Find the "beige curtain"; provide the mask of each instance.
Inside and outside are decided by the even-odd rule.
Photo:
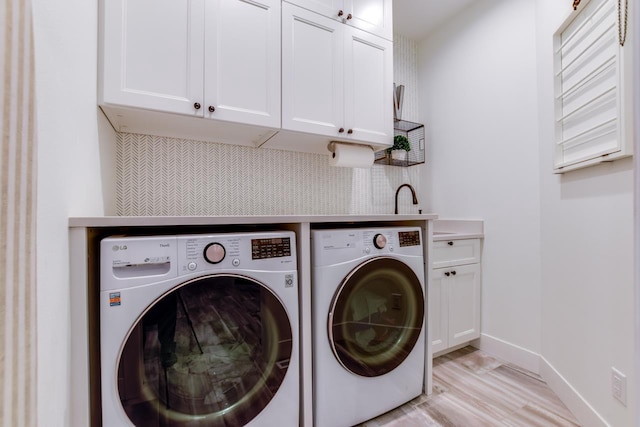
[[[2,121],[0,127],[2,142],[0,154],[0,420],[0,426],[36,426],[36,295],[35,252],[36,151],[34,113],[34,74],[31,5],[30,0],[0,0],[0,105]]]

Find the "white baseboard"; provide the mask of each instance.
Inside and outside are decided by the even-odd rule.
[[[592,427],[608,427],[610,426],[597,412],[571,385],[544,357],[540,356],[540,374],[549,387],[551,388],[567,407],[581,423],[582,425]]]
[[[540,375],[547,384],[581,423],[581,425],[592,427],[611,427],[561,374],[541,355],[521,347],[486,334],[481,334],[480,338],[470,343],[475,347],[491,355]]]
[[[471,343],[475,347],[487,353],[532,372],[540,375],[540,355],[531,351],[516,345],[486,334],[481,334],[481,337]]]

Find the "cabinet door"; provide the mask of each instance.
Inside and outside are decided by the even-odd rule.
[[[392,0],[346,0],[345,9],[347,17],[350,12],[352,18],[344,20],[346,23],[353,26],[391,41],[393,38],[392,6]]]
[[[203,85],[204,0],[103,0],[100,38],[102,50],[100,72],[99,103],[137,107],[146,109],[202,116],[204,110],[194,108],[194,102],[202,103]]]
[[[350,131],[349,135],[351,139],[364,142],[372,142],[391,145],[393,141],[393,52],[392,42],[378,37],[357,29],[345,26],[345,30],[348,34],[345,55],[345,93],[346,101],[345,128]]]
[[[344,17],[348,13],[344,9],[344,0],[287,0],[291,3],[322,15],[336,20],[340,19],[339,12],[342,11]]]
[[[459,239],[457,240],[445,240],[433,242],[432,261],[432,267],[437,268],[448,267],[458,265],[471,264],[480,262],[480,239]]]
[[[480,307],[481,303],[480,286],[480,264],[471,264],[469,265],[440,269],[451,274],[445,281],[445,286],[448,290],[448,306],[449,310],[448,317],[448,346],[450,347],[467,342],[480,336]]]
[[[392,6],[392,0],[287,0],[291,3],[327,17],[387,39],[391,41],[393,37]]]
[[[204,113],[206,117],[229,121],[280,128],[280,67],[281,63],[280,50],[280,0],[212,0],[207,2],[206,11],[207,23],[205,45],[205,72]]]
[[[342,135],[338,130],[343,127],[344,114],[343,79],[343,54],[344,48],[342,24],[309,11],[283,2],[282,17],[283,21],[282,38],[282,128],[292,130],[330,136]]]
[[[429,325],[432,343],[432,353],[436,353],[440,351],[444,350],[448,347],[447,340],[447,334],[448,322],[447,318],[448,312],[448,299],[445,287],[446,283],[443,269],[437,269],[432,271],[429,299],[429,314],[428,312]]]

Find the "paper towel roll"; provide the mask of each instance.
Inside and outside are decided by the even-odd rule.
[[[333,154],[331,155],[330,164],[337,167],[369,168],[373,165],[375,158],[374,152],[370,146],[338,143],[332,143]]]

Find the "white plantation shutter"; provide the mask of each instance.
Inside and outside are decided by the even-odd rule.
[[[619,45],[618,4],[616,0],[591,0],[571,15],[554,35],[555,98],[556,142],[554,171],[558,173],[630,155],[631,145],[625,127],[625,111],[624,82],[625,70],[623,54],[624,48]]]

